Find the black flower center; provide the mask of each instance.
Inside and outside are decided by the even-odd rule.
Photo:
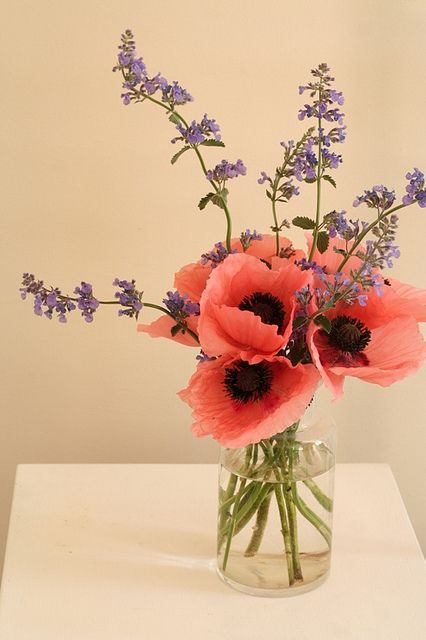
[[[255,292],[250,295],[243,298],[238,308],[241,310],[248,310],[260,317],[262,322],[269,325],[277,325],[280,329],[284,321],[285,311],[282,302],[276,297],[269,293]]]
[[[231,366],[225,369],[224,385],[227,393],[231,398],[245,404],[251,401],[259,401],[271,388],[273,378],[271,367],[266,363],[260,363],[252,365],[244,361],[238,361]]]
[[[331,330],[328,336],[328,340],[331,345],[344,352],[355,354],[363,351],[371,340],[371,332],[359,319],[344,315],[339,315],[331,321]]]

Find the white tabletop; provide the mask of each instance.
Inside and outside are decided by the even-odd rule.
[[[193,640],[424,640],[426,636],[426,575],[424,561],[391,471],[386,464],[337,465],[336,498],[332,571],[329,580],[312,592],[290,598],[268,599],[246,596],[224,585],[215,574],[216,465],[128,465],[22,465],[18,468],[0,600],[0,639],[7,640],[169,640],[173,638]]]

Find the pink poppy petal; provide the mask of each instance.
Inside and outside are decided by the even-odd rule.
[[[171,334],[171,328],[176,325],[176,321],[168,315],[164,315],[149,324],[137,324],[137,331],[146,333],[154,338],[167,338],[184,345],[199,348],[199,344],[195,341],[193,337],[187,333],[184,334],[180,331],[174,338]],[[197,334],[198,317],[194,316],[188,317],[188,327]]]
[[[185,294],[194,302],[199,302],[200,299],[212,270],[208,265],[203,265],[199,263],[191,263],[181,268],[175,275],[174,282],[174,286],[182,295]]]
[[[330,371],[338,375],[350,375],[381,386],[388,386],[395,382],[404,378],[418,370],[426,357],[426,347],[425,342],[414,319],[410,317],[399,317],[384,325],[373,330],[371,336],[371,341],[364,352],[369,361],[369,366],[353,367],[331,367]]]
[[[417,322],[426,322],[426,289],[418,288],[401,282],[393,278],[389,280],[391,284],[390,289],[396,296],[400,312],[414,317]],[[388,290],[386,286],[383,289]]]

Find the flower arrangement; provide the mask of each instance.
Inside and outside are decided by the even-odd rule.
[[[218,123],[206,114],[199,120],[186,121],[179,108],[194,99],[177,81],[170,82],[159,73],[151,77],[142,58],[138,56],[131,30],[122,35],[115,71],[123,77],[123,104],[150,103],[163,111],[176,132],[171,142],[177,149],[171,160],[174,165],[184,153],[194,153],[208,184],[208,192],[199,199],[198,209],[214,206],[222,210],[226,223],[226,237],[175,274],[174,289],[167,292],[161,304],[147,301],[134,280],[114,279],[116,289],[114,300],[97,300],[91,284],[83,281],[70,296],[29,274],[23,274],[21,297],[34,296],[34,313],[65,323],[70,313],[78,308],[85,321],[91,323],[101,305],[118,305],[118,315],[138,319],[144,307],[157,309],[162,315],[150,324],[137,324],[137,330],[153,337],[164,337],[199,350],[197,367],[186,388],[178,394],[193,409],[193,432],[198,436],[210,435],[229,449],[245,448],[241,473],[232,473],[222,494],[219,524],[219,548],[225,547],[222,566],[225,570],[233,538],[244,523],[257,514],[256,539],[250,542],[252,556],[258,549],[272,494],[276,494],[286,552],[290,585],[302,579],[293,522],[297,508],[330,544],[328,526],[314,514],[307,512],[296,493],[290,470],[295,461],[290,443],[295,441],[300,420],[321,380],[337,399],[342,395],[346,375],[386,387],[417,370],[425,358],[426,348],[417,323],[426,320],[426,291],[381,275],[401,253],[395,243],[399,211],[416,204],[426,208],[425,176],[417,167],[407,174],[406,193],[399,203],[393,190],[378,184],[355,198],[353,207],[365,205],[372,215],[365,221],[343,211],[321,212],[322,188],[337,188],[333,175],[343,160],[337,146],[346,141],[342,93],[334,88],[334,80],[326,63],[312,70],[312,80],[299,87],[299,94],[308,97],[299,111],[298,120],[312,123],[298,140],[281,141],[281,158],[274,172],[262,171],[257,182],[265,187],[272,214],[271,233],[263,234],[247,229],[233,237],[229,195],[232,180],[247,175],[243,160],[224,160],[209,168],[203,154],[211,147],[224,147]],[[278,208],[298,196],[301,186],[312,186],[316,193],[315,215],[280,220]],[[283,233],[292,226],[306,230],[306,247],[297,249]],[[254,487],[241,479],[251,467],[262,481]],[[317,500],[330,511],[328,499],[313,482],[310,487]],[[287,491],[272,486],[271,476],[277,483],[288,483]]]

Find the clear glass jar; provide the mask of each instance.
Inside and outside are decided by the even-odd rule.
[[[328,418],[313,418],[308,415],[283,432],[261,442],[241,449],[221,449],[219,484],[218,542],[218,573],[223,580],[233,587],[248,594],[260,596],[284,596],[307,591],[321,584],[329,574],[331,555],[333,493],[335,458],[335,424]]]

